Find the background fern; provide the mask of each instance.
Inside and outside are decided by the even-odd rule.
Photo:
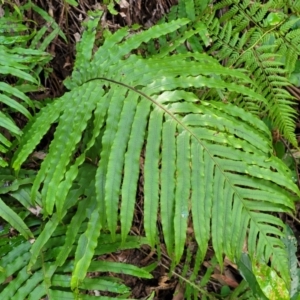
[[[44,70],[45,66],[51,59],[51,55],[45,52],[46,48],[59,33],[65,40],[66,38],[52,18],[48,14],[37,7],[32,2],[27,5],[19,7],[12,12],[5,12],[3,17],[0,20],[0,56],[1,54],[0,69],[1,79],[10,75],[11,82],[1,82],[0,89],[0,105],[1,109],[0,114],[0,154],[7,153],[12,145],[13,137],[19,138],[23,133],[18,127],[12,117],[12,115],[21,114],[29,120],[32,118],[32,113],[36,107],[40,107],[43,105],[34,101],[25,94],[29,92],[34,92],[42,90],[39,80],[39,73]],[[25,24],[22,12],[32,8],[38,12],[49,22],[54,29],[50,35],[46,34],[47,28],[46,26],[38,32]],[[9,164],[0,156],[0,166],[4,167]]]
[[[208,6],[200,1],[180,1],[178,6],[173,7],[169,15],[164,18],[170,21],[182,17],[187,17],[193,21],[177,33],[170,36],[169,40],[160,39],[160,52],[172,44],[171,50],[175,50],[180,53],[188,51],[201,51],[205,50],[220,61],[224,65],[234,69],[243,68],[247,69],[253,81],[250,87],[266,98],[267,103],[258,102],[248,98],[239,96],[235,93],[219,92],[211,96],[224,101],[230,101],[262,118],[267,116],[272,120],[274,129],[278,129],[282,135],[296,147],[297,143],[294,133],[295,127],[295,114],[293,98],[285,88],[290,84],[288,79],[295,68],[295,63],[299,55],[299,6],[296,1],[269,1],[265,2],[226,0]],[[173,42],[180,40],[181,35],[183,39],[187,38],[186,46]],[[199,96],[205,98],[210,97],[212,90],[207,93],[202,92]],[[146,49],[156,53],[158,47]]]
[[[0,278],[1,286],[0,293],[1,299],[40,299],[47,295],[52,299],[63,297],[75,299],[70,289],[71,281],[70,272],[74,271],[73,264],[74,256],[78,250],[80,237],[89,225],[86,220],[94,206],[93,195],[94,178],[96,167],[85,164],[80,169],[79,173],[67,197],[67,207],[73,206],[79,197],[89,197],[87,201],[81,201],[78,206],[64,217],[63,222],[69,226],[58,224],[56,215],[52,216],[46,224],[39,217],[41,206],[41,198],[39,194],[34,208],[30,197],[30,189],[32,184],[28,180],[16,185],[17,179],[9,186],[0,190],[2,194],[7,193],[2,199],[12,202],[16,200],[22,204],[23,208],[19,206],[20,214],[38,239],[27,241],[21,236],[10,237],[8,225],[1,233],[1,267]],[[153,276],[149,273],[156,265],[150,265],[146,270],[129,264],[97,260],[89,265],[87,271],[91,275],[96,272],[102,272],[103,276],[98,276],[94,279],[90,277],[83,280],[83,282],[75,287],[80,290],[80,294],[85,294],[86,299],[93,299],[86,293],[91,290],[113,295],[120,294],[127,298],[131,290],[115,278],[104,276],[107,272],[121,273],[142,278],[150,278]],[[115,242],[111,242],[109,237],[103,234],[97,241],[98,246],[94,250],[92,258],[122,250],[138,248],[147,242],[143,237],[130,237],[122,246],[120,235],[116,236]],[[38,247],[42,251],[39,256],[35,255],[34,250]],[[14,276],[10,281],[4,282],[9,276]],[[112,297],[102,297],[106,299],[115,299]],[[35,217],[30,211],[38,214]],[[60,291],[63,286],[64,292]]]
[[[37,33],[24,22],[24,16],[20,13],[29,7],[20,6],[20,7],[11,13],[6,11],[0,19],[0,54],[1,58],[0,65],[0,149],[0,163],[1,173],[0,186],[5,188],[2,194],[5,194],[8,186],[13,182],[13,188],[16,189],[21,185],[25,183],[31,182],[31,179],[23,177],[24,173],[22,170],[19,178],[15,180],[10,173],[1,168],[9,165],[9,159],[12,155],[9,153],[16,144],[23,132],[17,125],[16,120],[24,118],[31,120],[36,108],[43,106],[43,104],[30,99],[27,93],[41,91],[42,89],[39,80],[39,75],[46,65],[51,59],[51,55],[43,51],[58,33],[57,29],[51,36],[44,33]],[[1,207],[0,216],[18,231],[22,233],[24,237],[28,238],[33,236],[30,230],[19,215],[4,201],[0,197],[0,205]],[[43,37],[43,41],[39,48],[37,44]],[[35,7],[32,3],[31,7]],[[48,15],[44,12],[44,16]]]

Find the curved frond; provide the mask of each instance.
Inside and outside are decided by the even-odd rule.
[[[127,36],[126,28],[108,38],[82,70],[74,70],[74,77],[68,81],[69,92],[49,105],[30,124],[24,135],[23,147],[16,153],[13,166],[17,170],[53,122],[58,122],[54,138],[33,186],[33,197],[40,188],[46,215],[52,214],[56,207],[60,215],[54,214],[46,226],[52,226],[40,235],[31,249],[33,254],[29,266],[33,267],[39,253],[69,209],[79,199],[67,196],[89,149],[94,145],[97,137],[99,143],[97,168],[92,194],[88,196],[87,225],[80,236],[75,254],[75,268],[70,283],[75,292],[85,281],[85,276],[97,248],[101,228],[107,226],[114,242],[119,238],[126,243],[132,222],[136,200],[139,174],[144,176],[144,195],[145,231],[153,247],[156,241],[156,222],[160,219],[167,249],[176,263],[180,261],[185,246],[187,224],[191,218],[201,257],[205,255],[210,238],[220,265],[224,254],[233,259],[239,258],[246,240],[251,258],[260,257],[272,264],[287,282],[289,281],[287,258],[281,239],[283,224],[280,219],[267,214],[269,212],[293,212],[294,200],[300,193],[288,168],[273,155],[271,135],[267,126],[253,114],[226,101],[220,103],[218,95],[236,95],[241,98],[251,99],[252,103],[268,106],[268,91],[264,96],[257,92],[256,85],[243,71],[221,66],[215,59],[207,55],[188,53],[162,57],[153,55],[149,60],[129,53],[143,42],[175,31],[187,24],[187,20],[179,20],[167,24],[155,26],[147,31]],[[91,137],[84,134],[89,123],[93,125]],[[199,94],[205,94],[209,89],[212,95],[204,100],[200,99]],[[273,75],[275,66],[271,64],[265,70]],[[75,239],[69,232],[67,238],[71,245]],[[46,112],[53,110],[50,120],[46,118]],[[84,216],[75,215],[83,223]],[[121,237],[117,234],[120,226]],[[270,77],[275,83],[278,79]],[[160,211],[160,218],[155,215]],[[61,263],[66,259],[61,256]]]

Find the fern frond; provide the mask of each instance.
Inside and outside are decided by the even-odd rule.
[[[82,202],[78,204],[78,208],[76,213],[71,220],[67,230],[66,232],[66,236],[65,243],[60,252],[58,256],[55,264],[55,268],[51,268],[51,272],[48,272],[47,275],[50,279],[53,274],[56,268],[63,265],[68,257],[71,251],[76,239],[78,233],[79,233],[82,226],[83,222],[86,218],[86,214],[84,208],[87,206]]]
[[[178,134],[176,141],[176,182],[177,182],[175,196],[174,228],[175,242],[175,262],[179,264],[179,262],[184,250],[184,246],[186,238],[187,222],[189,214],[190,181],[190,137],[187,132],[183,131],[183,132]]]
[[[185,8],[186,14],[189,19],[193,21],[195,20],[195,9],[194,5],[193,0],[189,0],[185,1]]]
[[[78,200],[66,195],[77,175],[89,148],[99,139],[99,161],[87,213],[88,225],[80,236],[75,256],[75,268],[71,281],[72,289],[77,290],[84,282],[86,273],[97,248],[98,237],[103,224],[107,223],[113,242],[117,240],[117,227],[121,225],[121,240],[125,244],[133,217],[140,166],[140,157],[145,146],[144,182],[146,197],[144,209],[146,234],[153,246],[155,242],[155,228],[157,217],[150,218],[160,204],[160,217],[168,253],[179,263],[185,244],[188,217],[193,218],[195,236],[203,258],[211,238],[220,265],[224,253],[232,259],[240,258],[244,241],[248,241],[249,252],[253,258],[260,257],[268,262],[272,256],[272,264],[288,283],[289,279],[284,246],[280,239],[284,225],[278,218],[267,215],[267,212],[292,212],[294,198],[300,194],[287,167],[272,154],[271,135],[266,125],[252,114],[236,106],[209,99],[200,101],[195,91],[211,89],[216,93],[233,93],[242,97],[248,97],[252,102],[267,106],[267,100],[251,88],[256,84],[241,71],[223,67],[211,57],[197,53],[186,53],[145,59],[129,53],[132,49],[151,39],[170,33],[187,24],[187,20],[179,20],[163,25],[158,25],[142,33],[128,36],[126,28],[110,36],[81,71],[74,69],[74,77],[67,82],[72,90],[46,107],[28,126],[25,132],[26,141],[21,142],[22,148],[16,153],[13,165],[17,170],[53,122],[58,122],[52,143],[33,186],[33,196],[40,188],[46,216],[51,214],[56,206],[61,208],[61,218],[54,214],[46,226],[48,231],[40,235],[33,246],[30,267],[37,261],[38,254],[50,237],[59,221]],[[91,137],[86,137],[83,147],[78,147],[88,124],[94,124]],[[39,128],[53,106],[52,118]],[[73,244],[74,238],[69,232],[68,243]],[[148,163],[154,156],[153,169]],[[158,129],[153,122],[154,116],[158,123]],[[272,72],[275,66],[271,65],[268,70]],[[154,200],[153,205],[149,203],[149,198]],[[101,210],[105,204],[105,213]],[[83,222],[83,216],[77,218]],[[278,78],[271,78],[275,83]],[[50,221],[54,223],[49,229]],[[76,152],[77,158],[72,160]]]
[[[104,200],[106,205],[106,216],[110,216],[107,220],[108,228],[112,233],[112,237],[114,240],[114,233],[117,227],[117,215],[119,200],[120,191],[120,187],[122,179],[122,173],[124,161],[124,157],[128,142],[130,134],[130,129],[132,125],[138,98],[138,95],[133,95],[135,94],[129,92],[127,97],[125,99],[123,107],[118,125],[118,129],[110,151],[108,164],[106,176],[105,192],[105,196]]]
[[[96,191],[98,199],[105,199],[106,174],[108,166],[109,156],[111,149],[115,136],[121,113],[122,107],[119,103],[119,99],[120,95],[125,96],[126,92],[124,88],[120,87],[116,87],[116,89],[109,91],[108,95],[108,99],[110,99],[110,103],[108,100],[109,107],[107,111],[106,123],[107,125],[107,130],[104,132],[102,140],[101,160],[99,163],[99,167],[96,174]],[[105,206],[106,205],[102,204],[101,209],[101,222],[104,222],[105,216]],[[102,126],[98,126],[98,132]],[[102,110],[105,111],[105,109]]]
[[[8,130],[14,134],[17,135],[21,135],[21,130],[15,125],[13,121],[4,114],[1,111],[0,114],[0,126]],[[3,138],[2,142],[4,145],[9,147],[11,144],[1,133],[2,140]],[[4,149],[3,153],[5,151]]]
[[[162,151],[161,155],[162,159],[165,163],[161,167],[161,194],[160,198],[161,214],[161,222],[163,226],[163,231],[166,245],[169,253],[173,252],[174,237],[175,237],[173,221],[174,217],[175,197],[175,186],[176,182],[174,177],[176,168],[175,164],[176,158],[176,142],[175,138],[176,134],[176,124],[170,120],[166,120],[163,125],[162,140]]]
[[[31,64],[36,63],[42,63],[48,61],[50,56],[42,51],[25,49],[19,46],[18,43],[27,42],[31,37],[31,35],[27,35],[28,29],[25,25],[21,24],[20,20],[16,20],[12,17],[8,18],[2,16],[0,23],[0,54],[1,58],[0,65],[0,71],[1,77],[5,79],[5,75],[15,76],[18,81],[17,82],[14,87],[4,82],[0,82],[0,105],[2,110],[0,113],[0,127],[9,132],[13,137],[17,137],[21,136],[22,132],[15,124],[9,114],[10,111],[15,111],[20,113],[30,120],[32,118],[31,114],[27,108],[35,109],[33,103],[23,92],[24,83],[22,82],[26,81],[31,83],[31,90],[38,90],[37,86],[38,80],[32,74]],[[1,132],[0,134],[0,153],[7,153],[12,144]],[[5,167],[9,164],[0,156],[0,167]],[[16,33],[13,35],[11,34],[11,30]],[[11,25],[13,21],[14,26]],[[14,44],[14,47],[10,47]]]
[[[44,10],[38,6],[31,2],[29,2],[22,6],[21,9],[24,10],[32,9],[42,17],[49,25],[53,30],[57,32],[62,39],[67,42],[67,39],[65,35],[59,26],[53,18]],[[34,48],[36,47],[31,47]]]
[[[148,122],[148,116],[150,112],[151,104],[147,99],[143,99],[137,104],[136,109],[135,115],[133,118],[130,135],[128,142],[127,149],[125,156],[124,167],[124,174],[122,186],[122,192],[121,196],[122,198],[120,219],[121,217],[121,231],[123,240],[125,240],[130,230],[133,217],[135,200],[136,199],[137,185],[139,173],[139,169],[135,167],[139,164],[141,150],[144,142],[145,129]]]
[[[76,48],[78,55],[77,54],[78,60],[77,58],[74,65],[74,69],[79,69],[84,68],[84,63],[89,62],[92,56],[92,52],[95,40],[96,31],[92,28],[96,27],[103,12],[99,11],[98,12],[90,13],[90,21],[86,23],[88,31],[87,29],[83,32],[83,36],[81,40],[81,42],[77,43]],[[85,57],[83,54],[84,52],[86,55]]]
[[[147,137],[145,159],[144,174],[145,178],[144,193],[144,205],[145,209],[144,220],[144,225],[148,240],[151,246],[154,246],[156,242],[157,232],[156,219],[157,219],[159,199],[159,149],[161,141],[162,125],[162,120],[163,116],[157,110],[153,110],[149,118],[149,133]]]

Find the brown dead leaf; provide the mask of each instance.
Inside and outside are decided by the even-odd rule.
[[[36,158],[42,160],[46,157],[47,153],[46,153],[42,151],[35,151],[31,156],[32,158]]]
[[[211,277],[215,279],[223,285],[228,285],[230,287],[235,288],[240,284],[237,281],[224,275],[220,274],[213,274]]]
[[[151,287],[150,290],[152,290],[153,292],[153,290],[157,291],[162,290],[173,289],[175,287],[176,283],[177,282],[167,282],[171,279],[166,275],[164,275],[160,277],[158,282],[158,286],[156,287]]]
[[[120,7],[123,8],[128,8],[129,7],[129,3],[125,0],[120,0],[119,3]]]
[[[77,32],[73,34],[74,37],[76,42],[79,42],[81,38],[81,35]]]
[[[158,288],[161,289],[168,289],[170,287],[170,283],[167,283],[168,280],[169,282],[169,277],[166,275],[164,275],[159,278]]]
[[[236,270],[238,269],[237,265],[235,263],[231,262],[229,258],[227,257],[226,256],[224,260],[224,264],[225,268],[227,266],[229,266]]]
[[[174,292],[172,300],[184,300],[184,291],[180,283],[178,283],[176,287],[175,292]]]
[[[37,216],[39,216],[40,213],[42,209],[41,207],[37,205],[36,207],[30,207],[28,210],[33,214]]]
[[[233,269],[237,270],[237,265],[233,263],[228,259],[230,258],[225,257],[224,262],[224,269],[223,274],[221,273],[220,266],[218,265],[215,266],[214,270],[214,274],[211,275],[211,277],[215,279],[221,283],[223,285],[227,285],[233,288],[235,288],[240,284],[236,281],[235,277],[231,271],[230,267]],[[204,262],[204,266],[207,268],[211,267],[211,266],[210,262]]]
[[[6,278],[6,280],[2,283],[5,284],[11,282],[13,280],[13,276],[10,276]]]

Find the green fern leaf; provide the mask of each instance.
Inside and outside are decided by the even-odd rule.
[[[1,257],[1,267],[4,268],[4,272],[0,272],[0,282],[3,283],[6,279],[8,277],[26,265],[30,258],[30,254],[28,251],[30,248],[30,242],[25,242],[24,244],[24,238],[22,241],[23,243],[14,247],[14,248],[5,255]]]
[[[143,245],[144,245],[148,244],[148,240],[146,238],[137,236],[128,236],[125,242],[122,242],[121,235],[116,235],[116,237],[115,242],[111,242],[110,238],[110,234],[102,234],[99,239],[99,242],[97,247],[95,250],[95,255],[101,255],[109,253],[117,252],[119,250],[132,249],[139,248]]]
[[[213,193],[212,190],[213,186],[209,183],[213,182],[213,162],[208,160],[208,156],[199,145],[195,140],[192,140],[191,147],[192,165],[193,165],[191,177],[191,188],[193,192],[191,196],[192,215],[194,226],[196,240],[199,246],[199,252],[203,260],[207,250],[208,242],[210,238],[210,223],[211,213],[212,197]],[[208,161],[208,163],[204,164],[204,161]],[[204,184],[199,184],[200,181]]]
[[[34,149],[49,129],[52,123],[56,121],[64,108],[64,103],[61,101],[56,101],[50,105],[43,108],[34,118],[36,127],[32,127],[33,123],[29,123],[24,130],[25,131],[24,138],[21,142],[17,151],[16,150],[16,155],[17,159],[13,160],[12,164],[15,170],[19,170],[22,164]],[[28,142],[30,138],[30,144]]]
[[[16,135],[21,135],[22,132],[21,131],[14,123],[11,119],[7,117],[4,113],[0,112],[0,126],[7,129],[8,130]],[[3,141],[3,145],[4,143],[8,146],[10,145],[9,141],[3,137],[2,139]]]
[[[89,187],[85,187],[74,191],[76,193],[70,193],[70,197],[76,199],[83,193],[89,196],[88,200],[84,202],[79,202],[76,214],[72,218],[66,232],[65,236],[66,236],[64,244],[57,255],[55,263],[51,265],[45,274],[45,278],[49,280],[49,283],[51,278],[59,266],[63,266],[73,249],[75,243],[77,239],[77,235],[81,233],[84,226],[84,221],[87,217],[87,208],[95,206],[91,201],[95,198],[90,197],[91,195],[85,191]],[[95,170],[88,168],[81,168],[79,171],[85,170],[89,171],[91,175],[95,175]],[[91,181],[94,185],[94,181],[92,178]]]
[[[178,135],[176,139],[176,171],[176,182],[175,203],[174,224],[175,246],[174,250],[175,254],[175,262],[179,264],[179,262],[184,250],[184,246],[186,238],[187,222],[189,214],[190,181],[190,170],[189,166],[190,162],[190,135],[184,131]]]
[[[147,143],[145,156],[144,175],[145,180],[144,187],[144,226],[147,236],[149,242],[152,247],[155,245],[157,236],[157,229],[156,222],[158,210],[159,198],[159,147],[161,142],[162,120],[162,114],[159,113],[158,110],[154,110],[150,115],[148,129],[149,133],[147,139]]]
[[[22,79],[26,81],[29,81],[33,83],[37,84],[37,83],[36,79],[26,72],[23,71],[17,68],[12,67],[8,65],[4,65],[5,59],[5,57],[3,61],[1,61],[0,70],[0,74],[8,75],[12,75]]]
[[[51,299],[57,299],[74,300],[78,299],[78,296],[73,294],[74,293],[64,291],[56,290],[50,290],[49,293]],[[119,284],[118,284],[103,280],[102,283],[102,287],[103,291],[107,285],[107,290],[112,292],[116,292],[120,290],[121,289],[118,289]],[[96,296],[86,295],[80,295],[80,299],[87,300],[95,300]],[[111,297],[101,296],[101,300],[112,300],[116,299],[115,297]],[[125,286],[124,286],[122,290],[123,291],[128,291]]]
[[[112,146],[107,170],[105,190],[105,199],[107,220],[109,229],[112,233],[112,238],[115,239],[114,234],[116,230],[117,224],[117,213],[119,200],[120,190],[120,186],[122,178],[122,171],[124,160],[124,156],[130,133],[130,128],[131,128],[138,98],[138,96],[131,93],[129,93],[124,102],[123,109],[121,114],[117,132]]]
[[[0,197],[0,216],[6,221],[14,228],[18,231],[27,239],[34,237],[32,233],[25,223],[17,213],[7,205],[4,202]]]
[[[28,300],[40,299],[47,294],[46,287],[45,289],[44,285],[39,285],[34,289],[32,290],[28,296]]]
[[[77,290],[79,286],[85,277],[94,254],[94,250],[97,244],[97,240],[100,234],[101,227],[101,223],[99,220],[99,213],[96,209],[92,214],[90,218],[86,232],[82,234],[78,242],[78,246],[75,254],[74,269],[72,276],[70,285],[72,290]]]
[[[93,261],[90,266],[88,270],[90,272],[109,272],[125,274],[138,277],[140,278],[144,278],[151,279],[153,276],[147,271],[141,268],[129,264],[116,262],[102,261]]]
[[[23,299],[28,295],[30,295],[33,289],[42,281],[43,275],[42,271],[41,270],[37,272],[36,272],[20,287],[19,288],[16,293],[11,299]]]
[[[54,214],[51,218],[46,224],[43,230],[38,237],[34,242],[30,250],[31,254],[31,257],[29,262],[27,266],[27,270],[29,273],[36,262],[43,248],[53,234],[59,224],[59,220],[57,216]]]
[[[28,9],[32,9],[40,15],[54,30],[58,30],[59,35],[66,43],[67,41],[67,39],[65,35],[61,29],[60,28],[59,24],[57,24],[55,20],[44,10],[38,6],[31,2],[28,3],[22,7],[24,10]]]
[[[86,146],[85,151],[78,157],[77,157],[75,162],[69,169],[65,175],[65,180],[60,183],[58,189],[56,193],[56,198],[61,200],[56,202],[56,207],[58,215],[61,219],[64,209],[64,204],[65,204],[64,200],[66,198],[74,180],[77,176],[79,171],[79,166],[84,163],[87,152],[95,143],[96,139],[100,133],[100,130],[103,124],[106,113],[109,103],[105,101],[98,104],[96,104],[95,112],[96,116],[94,120],[92,136],[88,142]],[[98,201],[99,207],[101,212],[104,208],[103,201]],[[105,215],[101,214],[102,217],[105,218]]]
[[[4,82],[0,82],[0,90],[1,90],[6,93],[12,95],[21,99],[28,105],[32,108],[33,106],[32,102],[25,94],[21,92],[16,88],[12,87]],[[30,121],[32,117],[28,110],[25,107],[14,100],[3,94],[1,94],[1,99],[0,101],[2,102],[23,114],[25,116],[26,116]]]
[[[130,292],[130,291],[127,286],[124,285],[117,282],[109,281],[110,280],[101,279],[85,278],[85,280],[81,283],[80,287],[81,289],[92,290],[97,290],[109,292],[113,293],[124,294]],[[70,280],[69,276],[63,275],[55,275],[53,279],[53,285],[60,287],[68,287],[70,284]]]
[[[116,133],[122,109],[122,105],[119,105],[119,96],[124,97],[127,91],[122,87],[117,87],[108,93],[108,99],[110,99],[110,103],[108,100],[107,102],[109,106],[107,113],[106,122],[107,125],[102,139],[102,144],[101,159],[97,170],[96,179],[96,191],[98,199],[105,199],[106,174],[107,172],[109,157],[112,145],[115,138]],[[106,217],[105,209],[104,205],[100,204],[101,208],[100,213],[102,225],[104,225],[104,221]],[[110,210],[111,208],[109,203],[106,204],[108,205]],[[112,214],[110,214],[113,218]]]
[[[168,120],[163,124],[162,139],[162,159],[165,163],[161,166],[161,195],[160,199],[161,213],[161,220],[163,228],[164,237],[167,249],[169,253],[172,253],[174,248],[174,224],[173,222],[174,218],[175,196],[175,172],[176,168],[175,164],[176,158],[176,142],[175,138],[176,128],[176,124]]]
[[[86,126],[87,122],[91,117],[92,111],[95,107],[98,94],[94,92],[96,89],[87,89],[75,90],[69,94],[66,95],[70,100],[64,108],[65,110],[60,119],[63,120],[57,128],[56,135],[61,137],[57,141],[57,143],[52,143],[50,147],[50,153],[42,163],[41,171],[37,177],[33,187],[33,198],[37,190],[43,179],[45,181],[46,187],[42,192],[42,196],[44,203],[46,212],[50,214],[52,213],[56,198],[57,186],[63,178],[71,154],[80,140],[80,137]],[[87,92],[90,98],[90,102],[82,102],[81,99]],[[54,118],[59,112],[55,111],[51,114]],[[86,85],[91,86],[97,84],[93,82]],[[63,139],[67,142],[63,144],[59,140]],[[48,121],[44,127],[44,128],[51,123]],[[60,156],[56,154],[60,152]]]
[[[294,132],[295,126],[295,111],[293,107],[293,97],[283,88],[289,84],[287,79],[294,68],[299,53],[299,29],[295,26],[297,18],[289,18],[281,12],[286,12],[290,9],[293,10],[293,3],[286,3],[283,10],[282,3],[271,1],[265,3],[246,1],[231,1],[216,2],[209,10],[196,12],[196,19],[200,18],[205,24],[210,41],[208,44],[202,39],[208,48],[208,52],[216,57],[228,66],[236,68],[244,67],[249,70],[256,83],[253,89],[266,98],[267,102],[260,103],[252,99],[239,98],[234,94],[229,95],[217,91],[222,101],[233,101],[238,105],[259,116],[268,115],[272,119],[274,128],[278,129],[295,147],[297,143]],[[185,1],[180,1],[177,18],[187,17],[188,6],[185,5]],[[270,24],[269,20],[272,15],[280,16],[276,24]],[[185,53],[189,51],[179,46],[172,50]],[[196,27],[197,21],[187,24],[187,29]],[[200,39],[199,49],[204,46]],[[269,68],[274,60],[274,68]],[[170,13],[170,19],[174,18],[173,13]],[[190,40],[196,36],[191,36]],[[191,48],[195,51],[192,44]]]
[[[26,271],[26,267],[25,267],[20,270],[19,271],[17,276],[14,281],[9,283],[8,287],[1,293],[1,298],[4,300],[14,299],[13,298],[14,294],[17,292],[20,287],[21,286],[30,278],[30,274]]]
[[[1,102],[17,111],[18,111],[28,118],[29,119],[31,119],[31,115],[27,109],[25,108],[20,104],[14,100],[5,95],[1,94],[0,95],[0,102]],[[16,130],[11,130],[15,127],[6,128],[7,124],[3,124],[2,126],[15,133]],[[2,117],[3,118],[2,122],[4,123],[4,115],[5,117],[4,113]],[[18,130],[17,129],[18,133],[20,132],[19,128]],[[14,124],[13,122],[12,124]]]
[[[154,39],[167,34],[176,30],[188,23],[191,22],[187,19],[178,19],[180,20],[175,20],[169,23],[164,23],[150,28],[146,31],[141,32],[136,35],[134,39],[133,38],[127,39],[123,44],[119,45],[123,47],[118,47],[118,50],[119,49],[117,53],[116,58],[119,59],[124,55],[128,54],[129,53],[134,49],[138,48],[141,44],[142,43],[147,42],[151,39]],[[105,48],[105,43],[104,46]]]
[[[69,254],[72,249],[70,246],[74,244],[76,238],[80,228],[81,227],[83,222],[86,218],[86,213],[84,209],[86,205],[86,204],[82,202],[78,204],[78,209],[76,213],[73,217],[68,227],[66,234],[66,238],[65,243],[58,256],[56,262],[56,267],[58,266],[62,266],[65,262],[68,257]]]
[[[186,13],[188,18],[193,21],[195,20],[195,12],[194,1],[192,0],[187,0],[186,2],[185,0]]]
[[[84,32],[80,42],[76,45],[77,57],[74,65],[74,69],[82,69],[86,63],[87,62],[91,60],[92,56],[92,52],[94,45],[96,33],[95,27],[96,28],[101,17],[102,13],[101,11],[97,11],[95,12],[90,14],[89,18],[89,22],[87,22],[87,28]]]
[[[124,168],[124,174],[121,197],[122,196],[120,219],[121,223],[121,233],[124,242],[130,230],[132,222],[137,189],[137,185],[139,173],[139,162],[141,150],[143,145],[144,141],[145,130],[150,109],[151,104],[147,99],[143,99],[137,106],[131,129],[131,134],[129,138],[128,144],[127,151],[125,155]]]

